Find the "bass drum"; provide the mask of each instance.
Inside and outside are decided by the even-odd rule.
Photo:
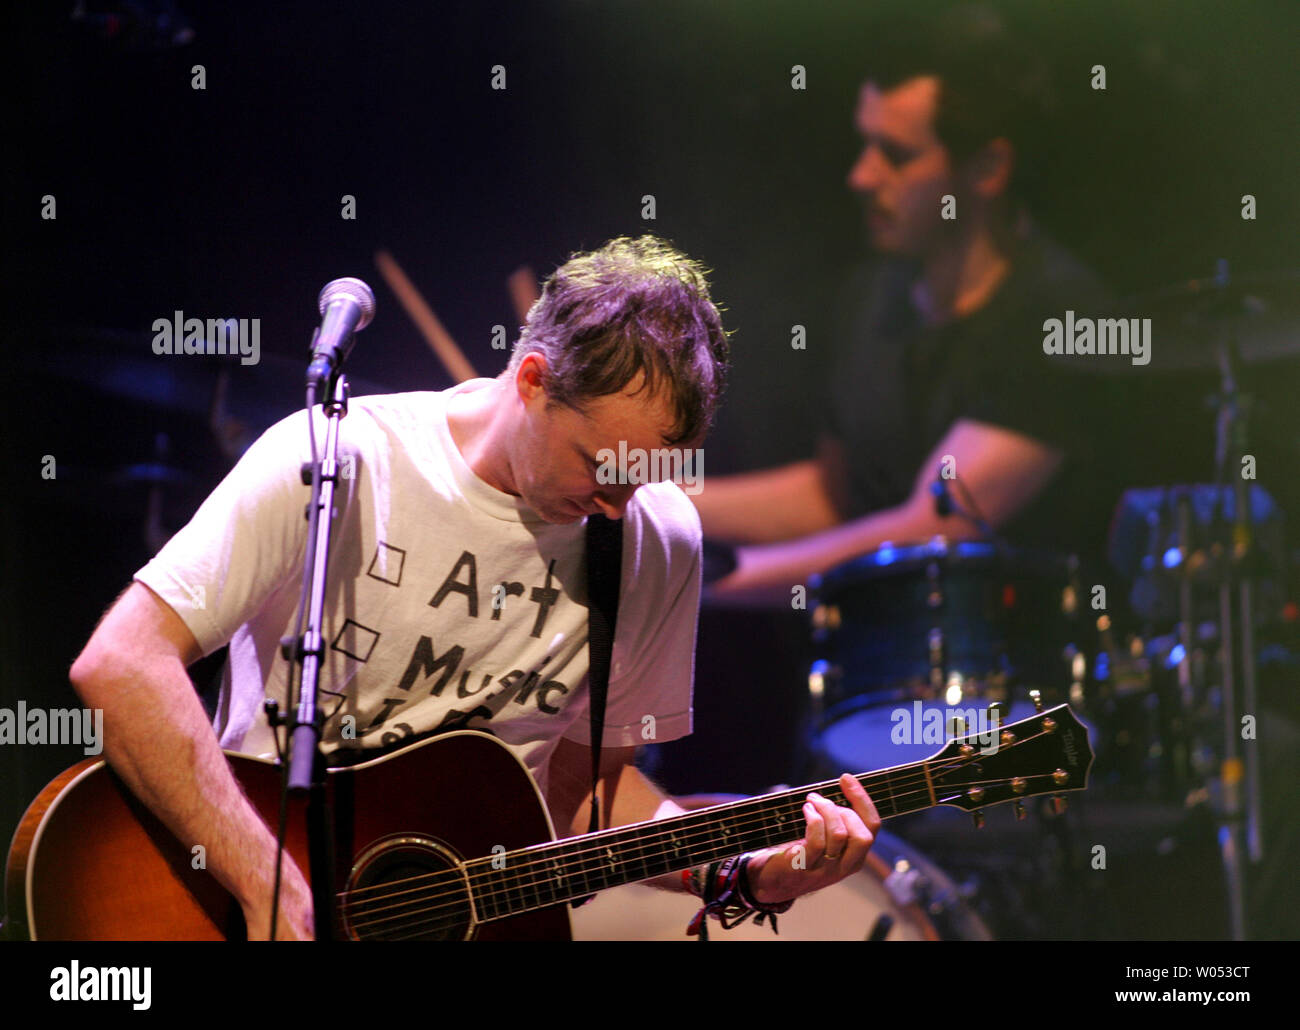
[[[709,941],[992,940],[990,930],[966,902],[956,884],[928,859],[893,835],[883,831],[878,834],[862,872],[798,900],[788,912],[778,917],[779,935],[769,925],[755,926],[752,919],[728,931],[710,919]],[[684,931],[700,907],[699,899],[686,894],[635,884],[604,891],[570,914],[574,940],[599,941],[623,940],[694,941]]]

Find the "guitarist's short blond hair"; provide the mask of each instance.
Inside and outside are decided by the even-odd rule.
[[[585,401],[619,392],[644,374],[644,387],[652,397],[665,390],[675,417],[670,444],[699,441],[707,432],[724,389],[730,344],[707,280],[708,270],[656,236],[646,235],[636,239],[620,237],[589,253],[575,253],[545,281],[541,295],[528,314],[505,374],[512,376],[527,353],[540,352],[547,361],[542,383],[551,402],[583,412]]]

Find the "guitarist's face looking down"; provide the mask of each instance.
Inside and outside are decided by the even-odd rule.
[[[648,452],[667,447],[674,420],[667,399],[636,391],[641,382],[633,380],[623,392],[588,400],[583,412],[550,402],[541,382],[545,358],[537,352],[526,356],[517,370],[454,398],[448,416],[453,439],[473,471],[489,485],[520,498],[547,523],[570,524],[591,513],[620,519],[638,483],[602,483],[598,477],[602,449],[618,454],[621,442],[628,453],[638,449]]]

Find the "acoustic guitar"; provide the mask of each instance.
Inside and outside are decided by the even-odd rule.
[[[335,824],[338,936],[347,939],[569,939],[568,901],[750,850],[797,841],[803,836],[805,795],[813,789],[837,804],[847,804],[836,780],[741,800],[671,817],[556,841],[540,791],[516,756],[494,737],[477,731],[455,731],[382,758],[329,772],[328,786]],[[8,910],[20,935],[35,939],[86,940],[165,939],[244,939],[242,909],[204,867],[202,841],[180,842],[127,789],[102,760],[88,760],[62,773],[33,801],[16,830],[5,873]],[[986,807],[1025,799],[1085,789],[1093,755],[1085,728],[1065,704],[1000,728],[995,744],[974,734],[952,739],[930,759],[859,775],[883,819],[947,804],[977,814]],[[279,764],[230,753],[232,768],[256,808],[272,827],[277,824],[281,777]],[[308,870],[304,802],[292,803],[286,847],[304,871]]]

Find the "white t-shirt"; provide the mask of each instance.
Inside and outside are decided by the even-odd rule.
[[[545,791],[547,762],[560,736],[589,745],[585,525],[549,525],[516,498],[490,487],[472,472],[453,441],[447,422],[447,396],[485,385],[476,380],[444,393],[417,392],[353,398],[340,428],[340,475],[328,576],[321,678],[326,748],[380,746],[436,728],[486,729],[514,749]],[[135,576],[178,612],[206,654],[231,643],[215,727],[224,748],[271,756],[275,747],[262,708],[264,697],[275,698],[285,710],[289,663],[280,655],[280,640],[294,632],[308,532],[304,511],[311,495],[298,470],[311,456],[304,411],[273,425],[248,451],[182,530]],[[640,486],[626,507],[620,599],[603,741],[605,747],[627,747],[682,737],[691,731],[693,662],[700,591],[700,522],[693,506],[675,484]],[[326,421],[316,408],[317,447],[324,449]]]

